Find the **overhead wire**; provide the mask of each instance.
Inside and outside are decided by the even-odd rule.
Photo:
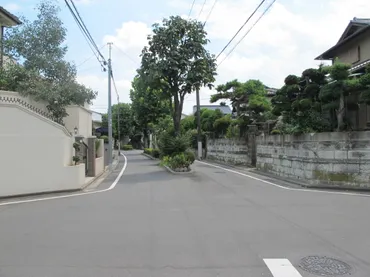
[[[227,54],[224,58],[217,66],[220,66],[225,60],[235,49],[243,40],[250,32],[262,18],[269,10],[276,1],[277,0],[273,0],[271,3],[264,11],[256,21],[250,28],[243,36],[234,46]]]
[[[213,6],[211,8],[210,12],[209,12],[203,25],[203,29],[204,28],[210,17],[210,16],[212,13],[215,7],[218,0],[215,0]]]
[[[94,54],[90,56],[90,57],[86,59],[82,62],[77,65],[76,66],[76,67],[80,67],[81,66],[91,59],[96,56],[95,51]],[[103,46],[98,49],[101,50],[107,45],[104,44]]]
[[[104,57],[99,50],[99,49],[92,36],[91,35],[91,34],[86,26],[86,25],[83,20],[78,10],[73,1],[74,0],[70,0],[70,1],[72,4],[77,15],[80,20],[80,21],[90,40],[97,52],[104,62],[105,60],[105,58]]]
[[[204,1],[199,14],[198,17],[198,21],[202,13],[204,8],[207,1],[208,0],[204,0]]]
[[[260,3],[252,13],[247,19],[244,23],[235,34],[229,41],[225,46],[219,53],[216,57],[216,60],[222,54],[235,38],[245,26],[250,20],[262,5],[266,0],[262,0]]]
[[[117,45],[113,44],[113,48],[114,47],[118,50],[128,58],[137,66],[138,66],[137,60],[136,62],[130,55],[129,55],[123,50],[119,47]]]
[[[191,7],[189,12],[188,17],[190,17],[193,9],[194,7],[195,1],[197,0],[193,0]]]
[[[89,47],[100,64],[103,72],[107,69],[105,69],[106,61],[104,57],[101,53],[98,47],[92,37],[90,33],[87,29],[86,25],[80,21],[81,19],[83,21],[80,15],[79,18],[67,0],[65,0],[65,2],[72,16],[83,35]],[[73,2],[74,1],[70,0],[75,8],[76,12],[79,14],[76,7]]]

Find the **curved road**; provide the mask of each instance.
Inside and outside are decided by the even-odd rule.
[[[50,277],[71,276],[76,277],[107,276],[132,277],[141,276],[242,277],[302,277],[325,276],[345,276],[370,277],[370,198],[365,195],[340,195],[333,193],[310,192],[284,189],[209,165],[196,163],[194,174],[183,176],[169,174],[158,166],[156,161],[152,161],[135,151],[126,153],[128,162],[126,170],[114,189],[104,192],[81,196],[28,203],[0,206],[0,277]],[[335,258],[348,264],[351,268],[324,259],[310,258],[306,263],[312,274],[300,267],[301,259],[308,256],[322,256]],[[109,188],[123,167],[123,162],[98,188]],[[349,269],[351,275],[338,275]],[[324,260],[326,267],[318,264]]]

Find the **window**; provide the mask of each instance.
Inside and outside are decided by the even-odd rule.
[[[357,61],[360,61],[361,59],[361,49],[359,45],[357,48]]]

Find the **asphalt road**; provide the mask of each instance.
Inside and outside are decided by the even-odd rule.
[[[48,277],[135,276],[248,277],[290,277],[343,276],[370,277],[370,198],[365,195],[343,195],[285,189],[208,165],[196,163],[194,174],[185,176],[172,175],[157,166],[157,162],[148,159],[136,152],[128,152],[127,157],[128,163],[124,174],[113,190],[100,193],[28,203],[0,206],[0,277]],[[122,168],[123,164],[101,184],[100,188],[108,188]],[[306,270],[302,269],[301,258],[309,257],[305,262]],[[335,258],[344,264],[327,258]],[[340,275],[346,271],[350,274]]]

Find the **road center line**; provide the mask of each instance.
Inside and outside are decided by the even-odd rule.
[[[274,277],[302,277],[302,276],[290,262],[288,259],[264,259],[264,261]]]
[[[208,166],[224,170],[229,172],[235,174],[250,178],[270,185],[277,187],[281,189],[293,191],[307,192],[316,193],[322,193],[331,194],[342,195],[353,196],[366,197],[370,197],[370,195],[368,194],[363,194],[346,192],[328,191],[313,189],[307,189],[293,188],[287,187],[268,181],[249,175],[238,171],[229,169],[224,167],[209,163],[201,161],[195,161],[198,163],[208,165]]]
[[[124,165],[119,174],[114,181],[109,187],[105,189],[86,192],[77,193],[68,195],[53,196],[49,197],[38,198],[23,200],[19,200],[0,203],[0,206],[12,205],[17,204],[27,203],[43,201],[50,200],[66,198],[89,195],[99,193],[106,192],[111,190],[114,189],[117,184],[121,178],[126,169],[127,165],[127,158],[126,156],[122,154],[124,158]]]

